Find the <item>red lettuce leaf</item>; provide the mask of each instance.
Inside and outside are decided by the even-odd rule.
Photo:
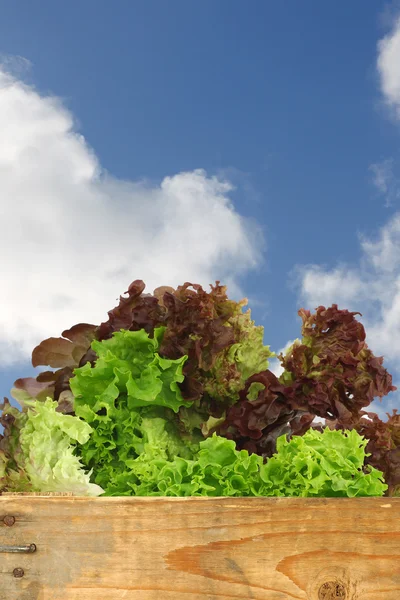
[[[361,313],[340,310],[336,304],[329,307],[319,306],[314,313],[304,309],[298,311],[302,321],[302,339],[294,343],[287,353],[279,357],[285,372],[278,378],[267,368],[243,380],[236,364],[227,360],[244,338],[241,328],[246,319],[238,317],[247,301],[235,302],[228,299],[225,287],[218,283],[207,292],[199,285],[187,282],[176,289],[169,287],[156,288],[153,295],[144,293],[145,283],[138,279],[130,285],[125,296],[121,296],[117,306],[108,312],[108,319],[99,325],[78,324],[62,333],[62,337],[46,339],[33,350],[32,365],[46,365],[54,369],[39,374],[37,378],[18,379],[15,388],[41,400],[48,396],[58,400],[60,412],[73,412],[73,397],[69,383],[75,369],[89,362],[94,365],[98,356],[90,347],[93,340],[105,340],[121,329],[135,331],[143,329],[152,337],[156,327],[164,326],[165,330],[159,352],[162,357],[172,359],[188,356],[184,369],[185,380],[180,386],[184,399],[193,401],[193,407],[178,412],[178,428],[185,433],[201,428],[204,435],[217,433],[235,441],[238,448],[267,457],[275,452],[277,438],[281,435],[302,435],[312,426],[315,417],[326,418],[332,427],[356,429],[368,439],[369,463],[384,472],[391,494],[400,490],[400,430],[399,417],[395,412],[385,424],[378,417],[364,411],[375,397],[381,398],[395,389],[391,376],[383,366],[383,358],[375,356],[366,344],[364,327],[355,317]],[[233,400],[229,391],[244,381],[243,386]],[[218,377],[218,370],[221,380],[210,386],[210,377]],[[3,438],[8,436],[6,428]]]
[[[67,330],[62,333],[62,337],[56,338],[52,337],[43,341],[33,350],[32,357],[32,364],[34,368],[41,365],[49,366],[53,368],[77,367],[82,357],[86,352],[95,337],[96,329],[96,325],[84,324],[78,324]]]
[[[122,329],[135,331],[143,329],[152,336],[156,327],[162,326],[166,327],[160,355],[166,358],[175,359],[185,355],[189,357],[185,365],[185,379],[181,387],[185,399],[200,402],[209,370],[215,363],[218,353],[235,343],[235,330],[228,322],[231,317],[240,313],[246,301],[240,303],[229,300],[226,293],[226,288],[217,282],[208,293],[200,285],[187,283],[175,290],[170,287],[157,288],[153,295],[144,293],[145,285],[143,281],[137,279],[129,287],[125,296],[121,296],[118,305],[108,312],[108,320],[99,325],[79,324],[63,332],[62,337],[46,339],[33,350],[32,359],[33,366],[46,365],[58,370],[42,373],[34,380],[30,378],[19,380],[19,385],[29,393],[31,389],[33,397],[37,397],[36,389],[59,401],[61,410],[71,411],[71,398],[69,382],[75,368],[80,367],[89,362],[93,365],[97,357],[91,346],[92,339],[102,340],[108,339],[117,331]],[[237,377],[236,370],[231,377]]]
[[[365,342],[365,331],[363,325],[354,318],[357,313],[341,310],[335,304],[328,308],[321,306],[316,309],[315,313],[302,309],[298,312],[303,321],[302,333],[303,337],[301,343],[295,344],[286,356],[280,355],[281,363],[285,370],[284,374],[280,377],[280,381],[286,384],[284,394],[288,399],[292,407],[307,411],[319,417],[337,419],[343,424],[349,427],[360,420],[361,410],[369,405],[375,397],[382,397],[397,388],[392,385],[392,377],[383,366],[383,358],[375,357]]]
[[[359,433],[369,440],[365,451],[370,454],[366,462],[382,471],[384,474],[385,482],[389,485],[388,495],[400,494],[400,416],[395,408],[391,414],[387,413],[388,420],[384,422],[379,418],[377,414],[369,412],[365,413],[355,427]]]
[[[279,436],[285,434],[293,434],[300,435],[306,431],[310,426],[315,416],[304,411],[294,409],[284,394],[285,388],[271,371],[267,370],[248,378],[245,387],[240,394],[240,400],[235,404],[228,408],[225,421],[217,429],[218,434],[235,440],[238,448],[267,457],[272,456],[276,449],[276,441]],[[255,399],[249,399],[253,384],[258,384],[259,390]]]
[[[135,280],[129,287],[126,293],[129,297],[120,296],[120,300],[118,306],[108,312],[109,319],[102,323],[97,330],[96,339],[101,340],[110,338],[114,332],[122,329],[134,331],[144,329],[148,334],[152,334],[155,328],[163,324],[165,320],[165,309],[160,303],[158,298],[149,294],[143,294],[145,287],[144,281],[139,280]]]
[[[238,402],[227,410],[225,422],[217,428],[218,433],[236,441],[238,447],[270,457],[275,451],[275,439],[283,433],[290,435],[303,435],[311,426],[316,416],[334,421],[341,428],[355,428],[365,413],[362,409],[370,404],[376,396],[381,397],[396,389],[392,384],[392,378],[383,366],[383,359],[375,357],[365,343],[365,331],[363,325],[355,319],[356,313],[338,309],[337,305],[327,308],[320,306],[313,315],[303,308],[298,312],[303,321],[302,340],[295,343],[280,359],[285,370],[279,379],[269,370],[249,378]],[[375,462],[380,464],[384,460],[391,463],[392,472],[398,455],[391,453],[397,445],[393,443],[389,446],[383,446],[379,452],[377,447],[370,445]],[[253,384],[260,385],[258,395],[250,399],[250,392]]]

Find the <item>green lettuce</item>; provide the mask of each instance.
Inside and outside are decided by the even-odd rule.
[[[278,453],[266,462],[257,454],[250,454],[245,450],[237,450],[234,441],[215,435],[200,442],[198,451],[191,460],[179,457],[169,462],[165,457],[159,458],[143,455],[131,463],[130,467],[137,480],[132,485],[133,494],[140,496],[289,496],[340,496],[344,497],[365,496],[382,496],[387,487],[382,480],[382,473],[368,466],[367,473],[363,472],[365,441],[354,431],[345,433],[327,430],[323,433],[311,429],[304,437],[296,436],[289,443],[284,435],[278,439]]]
[[[264,346],[264,327],[255,325],[252,319],[250,310],[242,313],[242,306],[238,305],[240,310],[227,321],[227,326],[231,327],[234,333],[235,343],[218,353],[213,367],[205,377],[204,390],[214,399],[229,397],[231,403],[237,400],[240,392],[245,386],[245,382],[253,375],[266,370],[269,365],[268,359],[275,356],[268,346]]]
[[[102,436],[98,437],[97,427],[88,441],[81,449],[83,460],[87,465],[94,468],[94,480],[104,488],[106,496],[256,496],[260,497],[275,496],[340,496],[344,497],[365,496],[382,496],[387,487],[382,480],[382,472],[368,466],[364,473],[365,441],[354,431],[348,432],[311,430],[303,436],[295,436],[288,442],[285,436],[278,437],[278,452],[265,463],[261,456],[236,449],[235,442],[214,434],[205,440],[184,441],[177,430],[175,421],[168,419],[164,409],[130,411],[120,408],[120,427],[116,418],[105,421]],[[112,440],[106,447],[106,440]]]
[[[260,478],[260,468],[264,459],[255,454],[250,455],[245,450],[237,451],[233,441],[215,435],[200,442],[198,450],[191,459],[178,456],[173,460],[169,460],[164,456],[151,455],[147,451],[129,464],[133,478],[131,483],[133,495],[140,496],[262,496],[265,486]]]
[[[86,473],[80,460],[74,453],[76,444],[84,444],[88,440],[92,430],[89,425],[77,417],[66,415],[56,411],[58,404],[50,398],[43,401],[33,401],[25,400],[26,412],[21,412],[10,406],[7,414],[12,416],[11,434],[8,438],[8,446],[0,458],[0,475],[3,479],[3,489],[22,492],[71,492],[75,495],[97,496],[103,493],[103,489],[90,481],[90,473]]]
[[[178,418],[176,414],[181,407],[187,409],[193,402],[184,400],[179,385],[183,380],[183,366],[186,360],[186,356],[174,360],[163,358],[157,353],[165,331],[164,327],[155,328],[153,339],[144,330],[115,332],[110,339],[92,342],[92,347],[98,357],[93,367],[89,362],[74,371],[74,376],[70,381],[71,389],[75,397],[74,406],[75,414],[91,425],[93,429],[92,435],[77,451],[86,467],[93,470],[94,481],[105,489],[106,494],[131,495],[136,478],[131,469],[131,461],[141,456],[143,462],[154,458],[171,460],[178,456],[191,457],[198,447],[196,439],[202,437],[200,431],[197,435],[181,434],[178,429]]]
[[[343,432],[326,428],[322,433],[312,428],[302,436],[293,436],[289,442],[284,435],[277,439],[277,453],[261,466],[260,475],[268,490],[268,495],[281,496],[321,496],[325,497],[344,496],[350,497],[363,496],[382,496],[388,487],[383,481],[383,473],[370,466],[364,467],[365,459],[368,455],[364,452],[368,441],[364,439],[354,430]]]
[[[114,333],[112,338],[101,341],[93,341],[91,347],[98,357],[93,367],[89,361],[82,367],[74,370],[74,376],[70,381],[70,386],[75,398],[75,413],[90,422],[95,419],[95,415],[102,412],[109,414],[120,395],[127,396],[127,408],[132,409],[147,406],[162,406],[172,409],[176,414],[181,406],[190,406],[192,402],[184,401],[179,385],[184,379],[183,368],[187,355],[175,360],[163,358],[157,353],[165,331],[164,327],[155,328],[153,339],[144,330],[134,331],[122,330]]]
[[[185,438],[180,433],[172,410],[162,407],[149,407],[132,410],[128,408],[128,398],[121,395],[116,406],[110,408],[107,415],[94,415],[92,423],[94,429],[88,441],[76,450],[88,469],[93,469],[93,480],[104,489],[106,495],[136,495],[137,486],[140,482],[140,477],[146,475],[145,480],[155,482],[157,476],[154,470],[154,461],[172,461],[177,457],[192,458],[198,450],[201,433],[197,438],[192,436]]]

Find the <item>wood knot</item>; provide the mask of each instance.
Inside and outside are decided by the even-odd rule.
[[[346,591],[345,587],[342,583],[335,581],[330,581],[323,583],[319,589],[318,596],[318,600],[346,600]]]

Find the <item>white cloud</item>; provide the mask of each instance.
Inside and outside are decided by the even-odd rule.
[[[238,294],[238,275],[259,264],[260,233],[254,225],[238,214],[229,199],[230,183],[215,177],[210,177],[202,170],[177,174],[166,178],[158,185],[119,180],[103,172],[93,151],[75,130],[73,117],[56,97],[45,97],[20,81],[0,71],[0,274],[0,358],[3,366],[27,357],[35,344],[45,337],[60,334],[63,329],[81,321],[98,323],[106,318],[106,311],[114,306],[120,293],[124,292],[133,279],[144,278],[149,292],[161,284],[175,285],[188,280],[206,285],[219,278],[230,286],[231,293]]]
[[[373,240],[364,237],[360,238],[362,257],[357,267],[344,264],[328,269],[315,264],[297,268],[301,305],[313,310],[320,305],[328,306],[335,303],[341,308],[363,313],[358,317],[363,323],[366,330],[366,340],[375,355],[384,357],[384,365],[393,375],[393,383],[400,389],[399,373],[400,369],[400,213],[397,213],[380,231],[377,239]],[[386,413],[399,406],[400,392],[398,391],[385,398],[383,403],[377,400],[370,405],[369,410],[378,414],[381,418],[386,419]]]
[[[327,298],[335,298],[335,303],[343,305],[352,305],[357,303],[363,292],[363,285],[359,278],[359,274],[345,265],[338,266],[330,271],[325,270],[323,267],[316,265],[310,265],[303,267],[297,267],[297,273],[301,281],[302,297],[306,298],[311,308],[315,308],[320,305],[325,303]]]
[[[400,196],[400,181],[398,175],[399,164],[393,158],[389,158],[370,165],[369,169],[372,174],[372,181],[380,195],[385,198],[385,206],[388,207],[392,206],[394,202],[398,200]]]
[[[397,212],[381,229],[375,240],[360,235],[361,260],[358,265],[342,264],[327,268],[318,264],[302,266],[296,269],[300,291],[301,301],[310,308],[337,303],[339,307],[361,312],[367,335],[367,340],[374,352],[384,356],[391,370],[398,371],[400,366],[400,212]],[[392,110],[395,117],[400,120],[400,16],[394,19],[391,31],[378,44],[377,68],[380,79],[380,89],[387,106]],[[399,180],[395,172],[396,164],[392,158],[370,166],[377,189],[386,196],[387,203],[399,196]]]
[[[274,376],[278,377],[282,374],[284,370],[278,358],[274,358],[269,361],[269,364],[270,362],[269,369],[276,375]],[[279,350],[275,353],[278,357],[281,353],[284,354],[286,353],[290,346],[292,346],[295,340],[290,340]]]
[[[373,182],[376,187],[383,195],[388,193],[390,184],[393,177],[393,159],[386,159],[386,160],[370,165],[370,169],[373,174]]]
[[[335,303],[340,307],[362,312],[362,319],[366,329],[368,342],[375,353],[383,355],[397,370],[400,359],[400,212],[381,229],[378,237],[375,241],[362,236],[361,241],[362,258],[358,266],[343,265],[329,269],[314,265],[298,268],[300,284],[300,294],[302,303],[312,309],[321,304],[326,306]]]
[[[400,26],[400,17],[397,17],[390,32],[378,43],[378,52],[377,67],[380,80],[381,91],[387,105],[392,111],[395,118],[400,119]]]

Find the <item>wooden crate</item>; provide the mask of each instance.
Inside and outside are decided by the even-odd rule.
[[[33,553],[0,552],[0,598],[6,600],[353,600],[400,600],[400,499],[376,498],[355,499],[161,498],[91,498],[4,495],[0,497],[0,546],[37,546]]]

